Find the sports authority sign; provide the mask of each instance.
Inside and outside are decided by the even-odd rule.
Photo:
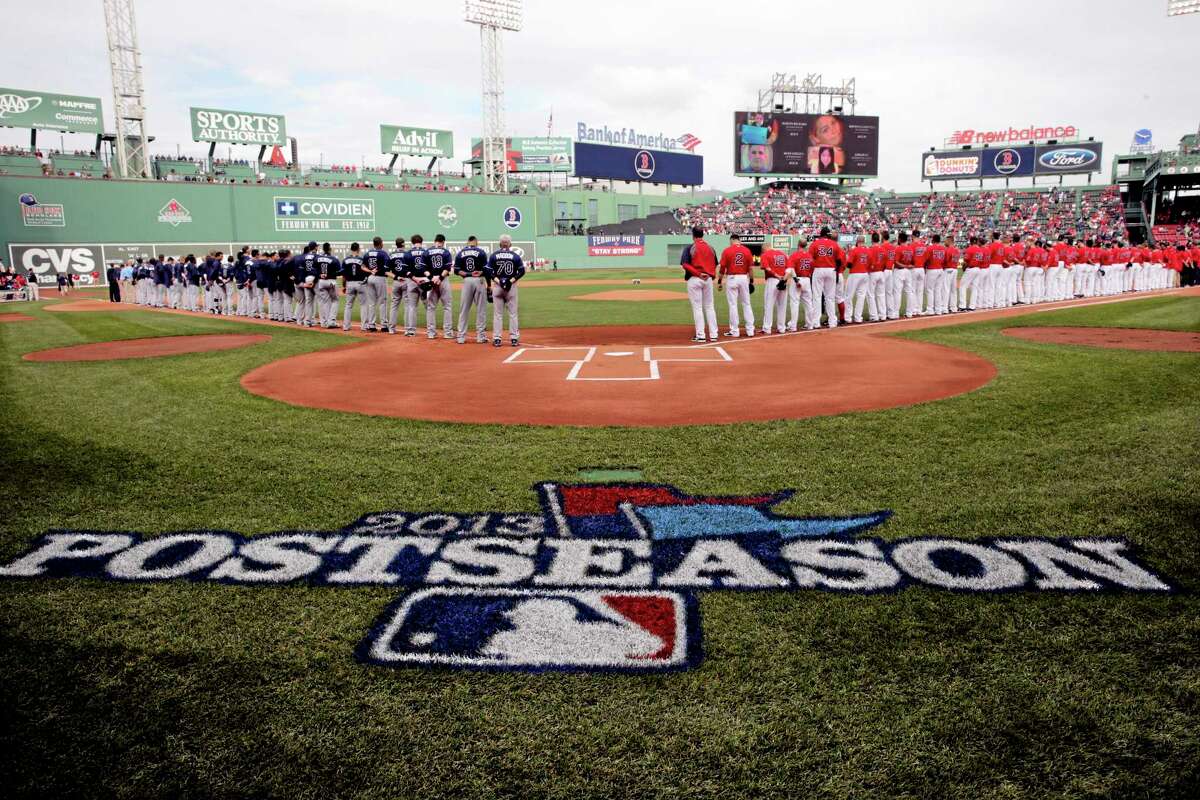
[[[287,141],[285,117],[281,115],[190,107],[192,135],[193,141],[256,145],[285,145]]]
[[[273,200],[275,227],[276,232],[324,232],[373,231],[375,227],[375,207],[373,199],[343,199],[323,197],[275,196]]]
[[[1003,128],[980,130],[969,128],[957,130],[945,140],[946,146],[975,145],[1005,143],[1025,143],[1051,139],[1073,139],[1079,136],[1079,129],[1073,125],[1029,125],[1018,128],[1014,126]]]
[[[635,484],[538,485],[543,510],[539,514],[391,512],[369,513],[339,531],[290,531],[254,537],[223,531],[191,531],[149,536],[120,532],[53,530],[0,569],[0,578],[35,579],[82,577],[133,583],[180,580],[232,585],[388,586],[404,592],[377,619],[355,651],[363,662],[392,667],[437,667],[533,671],[556,670],[650,672],[689,668],[702,659],[697,591],[832,591],[867,595],[916,587],[957,592],[1170,592],[1172,586],[1133,559],[1128,543],[1117,539],[1016,537],[967,540],[937,536],[887,540],[860,536],[889,519],[887,510],[845,517],[790,517],[771,511],[793,493],[714,497],[686,495],[667,485]]]
[[[0,87],[0,126],[56,130],[68,132],[103,134],[103,120],[101,100],[97,97],[75,96]]]
[[[380,124],[381,153],[449,158],[453,157],[453,135],[451,131],[403,126]]]

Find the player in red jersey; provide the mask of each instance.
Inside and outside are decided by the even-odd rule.
[[[1024,247],[1021,243],[1021,237],[1014,233],[1010,238],[1010,243],[1004,248],[1001,278],[1002,284],[997,292],[998,296],[997,303],[998,307],[1010,307],[1016,304],[1018,300],[1017,288],[1023,272],[1023,265]]]
[[[865,244],[864,236],[859,236],[847,256],[846,295],[845,320],[847,324],[864,322],[864,305],[867,299],[870,265],[872,257],[871,251]]]
[[[898,302],[893,306],[895,275],[898,257],[898,248],[890,239],[889,231],[883,230],[880,235],[884,277],[882,282],[883,300],[881,305],[877,294],[877,305],[882,316],[887,319],[897,319],[899,315]]]
[[[921,316],[932,312],[932,308],[926,304],[926,276],[925,272],[927,267],[929,250],[929,244],[922,239],[918,230],[914,229],[912,233],[913,257],[913,286],[912,291],[915,295],[915,305],[913,309],[914,315]]]
[[[836,294],[837,282],[837,271],[845,262],[845,256],[839,245],[832,239],[829,227],[823,227],[818,238],[809,245],[809,253],[813,260],[813,273],[812,282],[813,304],[818,314],[823,303],[828,326],[835,329],[838,323]]]
[[[943,313],[940,307],[941,291],[945,276],[947,249],[941,242],[940,234],[934,234],[926,253],[925,286],[926,300],[925,315],[939,315]]]
[[[982,292],[982,281],[988,267],[988,254],[986,249],[981,245],[979,237],[971,236],[969,240],[969,244],[965,251],[963,276],[958,288],[958,308],[974,311],[978,309]],[[968,292],[970,292],[970,301],[968,305]]]
[[[738,234],[730,236],[730,245],[722,252],[717,284],[717,289],[726,291],[729,311],[729,330],[726,335],[735,338],[739,337],[739,305],[744,318],[747,337],[753,337],[755,330],[755,322],[750,297],[753,292],[753,256],[749,249],[742,245]]]
[[[1025,285],[1026,300],[1030,304],[1042,303],[1045,298],[1045,266],[1047,255],[1041,240],[1035,240],[1032,245],[1027,248],[1024,255],[1024,271],[1023,278]]]
[[[793,332],[798,330],[801,304],[803,304],[804,330],[813,330],[819,327],[819,313],[813,301],[812,287],[813,259],[808,249],[808,242],[801,236],[796,251],[788,258],[788,273],[792,280],[788,295],[790,315],[787,330]]]
[[[946,271],[943,277],[945,285],[944,287],[943,310],[949,313],[957,313],[960,309],[958,297],[959,268],[962,261],[962,253],[955,245],[953,239],[946,241],[947,250]]]
[[[681,265],[684,270],[688,296],[694,317],[695,333],[694,342],[705,342],[705,324],[707,321],[708,337],[707,341],[718,342],[718,331],[714,303],[713,284],[717,271],[717,259],[714,249],[703,239],[704,230],[696,226],[692,229],[693,243],[684,248],[681,258]]]
[[[905,307],[905,317],[910,319],[914,316],[916,303],[913,278],[914,266],[913,262],[914,254],[914,248],[906,232],[900,232],[896,253],[896,261],[891,288],[892,295],[889,301],[889,317],[893,308],[895,312],[894,318],[899,318],[902,301]]]
[[[766,248],[761,252],[759,260],[764,273],[764,308],[762,334],[770,334],[775,324],[779,333],[785,333],[787,308],[788,286],[787,265],[788,257],[782,252],[773,248]]]
[[[881,321],[887,319],[887,288],[888,250],[882,242],[882,235],[877,232],[872,234],[871,257],[869,268],[869,277],[867,294],[870,319],[874,321]]]
[[[1001,234],[993,231],[993,240],[988,247],[988,268],[983,278],[982,308],[989,309],[998,308],[1003,290],[1003,273],[1006,247],[1000,239]]]

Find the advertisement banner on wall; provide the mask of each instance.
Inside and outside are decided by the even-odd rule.
[[[275,145],[282,146],[287,144],[286,122],[283,115],[225,110],[221,109],[190,107],[192,137],[193,141],[254,145]]]
[[[980,178],[982,170],[983,157],[981,152],[973,151],[960,151],[949,153],[927,153],[922,155],[922,181]]]
[[[1034,173],[1034,164],[1035,148],[1031,146],[1016,147],[983,150],[983,177],[987,178],[1004,177],[1031,177]]]
[[[509,172],[570,172],[572,168],[572,140],[567,137],[511,137],[506,139],[506,156]],[[482,157],[482,141],[474,137],[471,141],[471,161],[479,161]]]
[[[103,133],[103,121],[101,99],[93,97],[65,95],[9,88],[0,88],[0,126],[62,131],[67,132],[99,134]]]
[[[1086,142],[1066,145],[1041,145],[1036,148],[1035,174],[1039,175],[1099,172],[1101,168],[1102,142]]]
[[[703,157],[686,153],[651,150],[576,142],[574,146],[575,160],[575,174],[580,177],[634,181],[646,181],[684,185],[701,185],[703,181]]]
[[[452,131],[408,126],[380,124],[381,153],[432,157],[451,158],[453,154],[453,136]]]
[[[59,275],[70,275],[77,285],[100,285],[105,283],[103,253],[101,244],[33,244],[33,245],[9,245],[9,262],[19,272],[32,273],[36,276],[39,286],[55,286]]]
[[[588,235],[588,256],[640,256],[645,255],[645,236],[640,234],[621,234],[605,235]]]

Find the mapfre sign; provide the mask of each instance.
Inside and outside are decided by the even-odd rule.
[[[944,141],[949,146],[1006,143],[1024,143],[1057,139],[1073,139],[1079,136],[1079,129],[1073,125],[1055,125],[1039,126],[1030,125],[1019,127],[979,129],[968,128],[957,130]]]

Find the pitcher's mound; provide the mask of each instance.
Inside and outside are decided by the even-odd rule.
[[[1003,334],[1017,338],[1042,343],[1079,345],[1105,348],[1173,352],[1200,352],[1200,333],[1146,329],[1086,327],[1019,327],[1004,329]]]
[[[269,341],[271,337],[267,335],[223,334],[207,335],[189,335],[158,337],[83,344],[28,353],[23,356],[23,360],[39,362],[62,362],[105,361],[156,357],[234,349]]]
[[[582,295],[572,296],[570,300],[595,301],[619,301],[634,302],[687,300],[687,292],[660,290],[613,290]]]

